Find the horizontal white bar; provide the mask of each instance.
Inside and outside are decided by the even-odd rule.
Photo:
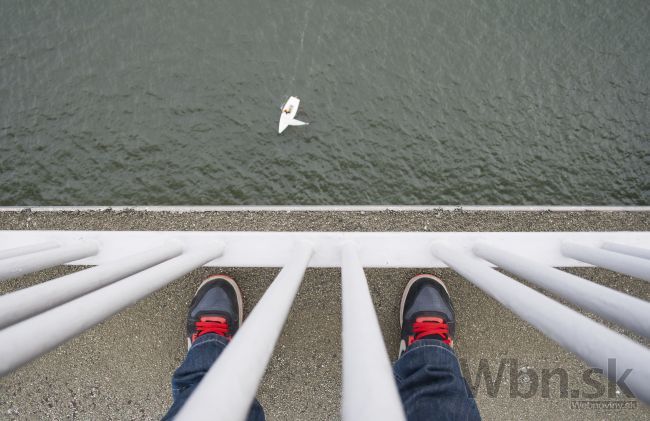
[[[342,333],[343,355],[343,391],[341,411],[343,420],[405,420],[405,415],[379,325],[363,268],[359,261],[355,247],[352,243],[346,243],[342,249],[341,281],[342,285]]]
[[[445,241],[469,252],[477,241],[483,241],[498,245],[510,250],[517,250],[521,255],[535,256],[536,260],[545,265],[557,267],[586,266],[590,265],[562,255],[559,248],[563,240],[571,240],[598,247],[607,241],[623,243],[639,247],[650,247],[650,232],[437,232],[433,233],[411,232],[258,232],[163,231],[0,231],[0,242],[9,241],[16,245],[27,244],[47,240],[66,242],[81,239],[97,241],[101,246],[100,252],[95,256],[74,262],[81,265],[98,265],[113,261],[127,254],[133,254],[156,246],[164,241],[174,239],[187,243],[206,241],[223,241],[228,245],[224,256],[217,261],[209,262],[207,266],[232,267],[282,267],[291,256],[293,244],[301,239],[314,243],[314,255],[310,262],[310,267],[341,267],[340,245],[351,240],[358,246],[360,261],[363,267],[446,267],[442,261],[432,258],[428,250],[432,241]]]
[[[90,292],[116,281],[181,254],[183,249],[181,243],[170,243],[153,249],[120,259],[112,263],[108,263],[97,266],[13,292],[0,296],[0,329]]]
[[[4,250],[0,250],[0,259],[3,259],[20,256],[55,248],[60,247],[60,244],[53,242],[45,242],[43,243],[33,244]]]
[[[192,421],[203,420],[229,420],[236,421],[245,419],[271,356],[301,282],[312,253],[311,244],[300,242],[294,246],[292,256],[265,293],[231,341],[201,381],[175,419]]]
[[[479,243],[474,248],[475,254],[506,270],[566,299],[584,309],[601,316],[650,339],[650,303],[640,299],[551,267],[540,264],[533,260],[489,244]]]
[[[0,280],[4,280],[16,277],[43,269],[77,260],[86,257],[94,255],[98,252],[98,246],[96,242],[90,241],[76,241],[72,238],[69,245],[59,247],[25,255],[4,259],[0,261]]]
[[[519,206],[499,205],[353,205],[326,205],[284,206],[262,205],[239,206],[136,206],[40,206],[30,207],[26,206],[6,207],[0,207],[0,212],[18,212],[28,210],[34,212],[53,212],[102,211],[111,210],[117,212],[125,211],[148,212],[168,212],[177,213],[200,212],[299,212],[309,211],[326,212],[360,212],[397,211],[484,211],[509,212],[538,212],[542,211],[565,212],[597,211],[602,212],[650,212],[650,206],[567,206],[545,205],[523,205]]]
[[[650,259],[650,248],[645,248],[635,247],[623,244],[613,243],[609,242],[605,242],[602,246],[603,249],[615,252],[626,254],[632,256],[648,259]]]
[[[625,336],[621,335],[532,289],[492,269],[483,261],[478,261],[465,253],[443,243],[435,243],[432,248],[433,254],[446,261],[454,270],[509,309],[563,347],[586,361],[591,367],[600,368],[613,381],[618,380],[617,373],[608,373],[608,359],[615,358],[619,378],[626,369],[632,370],[625,382],[637,398],[646,404],[650,404],[650,350]]]
[[[76,336],[173,281],[221,254],[223,250],[223,244],[213,243],[191,249],[179,256],[158,265],[28,319],[0,330],[0,376],[4,375],[64,342]]]
[[[582,243],[575,243],[571,241],[564,241],[561,246],[561,251],[565,256],[594,265],[648,281],[650,281],[650,260],[627,255],[602,249]]]

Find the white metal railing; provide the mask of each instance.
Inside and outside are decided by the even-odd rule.
[[[477,260],[472,251],[476,242],[486,242],[531,258],[541,264],[554,267],[592,266],[592,264],[565,256],[561,250],[562,244],[567,241],[598,248],[605,243],[616,243],[644,249],[650,248],[650,232],[445,232],[433,233],[411,232],[290,232],[129,231],[0,231],[0,249],[19,247],[53,241],[61,246],[69,246],[83,242],[92,243],[99,246],[99,251],[85,258],[71,257],[73,265],[102,265],[154,248],[168,241],[179,241],[184,244],[190,244],[207,241],[223,241],[227,246],[227,252],[217,260],[207,262],[206,266],[233,267],[282,267],[290,256],[296,241],[308,241],[313,244],[314,252],[309,267],[341,267],[340,245],[350,241],[357,244],[360,261],[363,267],[413,267],[447,267],[445,263],[431,254],[430,247],[433,242],[448,242]],[[0,260],[0,270],[8,265],[5,260]],[[35,255],[27,259],[38,260]]]
[[[533,326],[613,379],[615,373],[608,373],[608,358],[617,358],[619,367],[633,368],[625,382],[637,398],[650,404],[650,349],[620,334],[493,269],[496,265],[570,302],[645,337],[650,337],[650,303],[555,268],[596,265],[650,281],[650,232],[597,232],[493,233],[467,232],[429,233],[405,232],[198,232],[0,231],[0,281],[60,264],[95,266],[0,297],[0,376],[8,373],[200,266],[284,267],[180,413],[178,419],[200,419],[218,414],[225,419],[243,419],[256,392],[307,267],[340,267],[342,272],[343,352],[343,387],[342,414],[345,419],[403,419],[403,413],[364,274],[363,267],[450,267]],[[244,358],[250,362],[245,367],[234,362]],[[31,335],[33,331],[48,331],[48,335]]]

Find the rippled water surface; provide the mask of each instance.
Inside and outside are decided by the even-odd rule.
[[[465,1],[310,0],[300,1],[46,1],[0,0],[0,205],[206,204],[650,204],[650,3],[646,1],[485,0]],[[290,94],[302,98],[298,118],[312,122],[308,127],[290,127],[283,135],[276,134],[280,107]]]

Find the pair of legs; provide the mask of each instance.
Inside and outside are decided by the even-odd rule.
[[[418,275],[409,281],[402,296],[400,311],[401,337],[399,357],[393,366],[395,378],[408,420],[479,420],[480,416],[471,392],[461,373],[460,366],[453,350],[455,323],[454,311],[447,289],[441,280],[432,275]],[[234,280],[224,275],[215,275],[203,281],[190,305],[187,324],[189,350],[185,359],[173,376],[172,382],[173,404],[163,419],[172,419],[177,413],[236,332],[242,320],[242,305],[241,294]],[[254,400],[249,411],[248,420],[265,420],[264,413],[258,401]]]

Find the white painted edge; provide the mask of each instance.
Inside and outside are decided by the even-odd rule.
[[[28,210],[32,212],[49,212],[110,211],[121,212],[125,211],[144,212],[159,212],[182,213],[205,212],[346,212],[417,211],[466,211],[470,212],[479,211],[512,212],[540,212],[544,211],[557,212],[650,212],[650,206],[568,206],[534,205],[527,206],[491,205],[403,205],[372,205],[364,206],[332,205],[314,206],[310,205],[302,206],[279,206],[254,205],[250,206],[33,206],[0,206],[0,212],[20,212]]]

